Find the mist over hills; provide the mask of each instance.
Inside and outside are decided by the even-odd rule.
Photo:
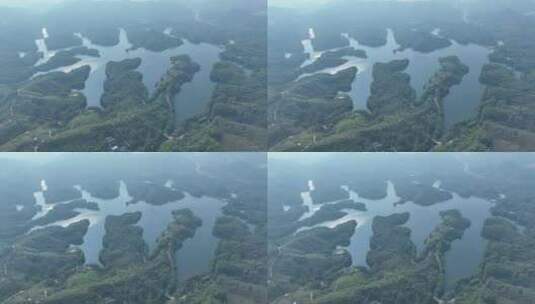
[[[51,1],[0,1],[0,97],[0,108],[14,111],[0,111],[0,150],[7,151],[165,151],[259,151],[265,144],[265,59],[266,3],[262,0],[156,0],[152,1],[108,0],[91,1],[71,0]],[[48,147],[34,145],[35,141],[47,142]],[[123,68],[113,69],[114,64]]]

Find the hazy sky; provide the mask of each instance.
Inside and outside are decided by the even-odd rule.
[[[332,1],[334,0],[268,0],[268,5],[270,6],[285,7],[295,7],[312,6],[324,4]]]
[[[67,1],[77,1],[75,0],[0,0],[0,6],[6,6],[19,7],[30,8],[39,10],[44,9],[56,4]],[[145,1],[155,1],[153,0],[129,0],[139,2]],[[94,0],[97,1],[121,1],[119,0]]]
[[[327,3],[337,1],[335,0],[268,0],[268,5],[271,6],[283,7],[302,8],[313,8],[314,6],[323,5]],[[409,2],[417,2],[434,1],[432,0],[359,0],[362,1],[388,1]]]
[[[0,0],[0,5],[15,6],[25,7],[30,6],[44,6],[52,4],[56,4],[61,2],[64,0]]]
[[[53,161],[65,154],[60,152],[42,153],[24,153],[0,153],[0,160],[8,159],[9,160],[24,161],[28,161],[38,163],[44,163],[48,162]]]

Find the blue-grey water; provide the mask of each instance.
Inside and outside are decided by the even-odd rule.
[[[348,39],[353,48],[365,50],[368,58],[345,57],[350,61],[345,64],[334,68],[327,68],[316,73],[329,73],[333,74],[343,69],[355,66],[359,71],[349,94],[353,100],[355,110],[367,110],[367,102],[370,95],[370,86],[373,80],[372,73],[373,65],[378,62],[387,62],[399,59],[409,59],[410,63],[406,71],[411,77],[411,84],[419,97],[422,93],[425,85],[430,78],[440,67],[438,59],[442,57],[454,55],[458,56],[460,60],[470,68],[469,72],[464,78],[461,84],[453,87],[445,100],[445,123],[447,127],[474,116],[480,101],[483,88],[479,81],[482,66],[488,62],[488,56],[493,49],[472,44],[462,45],[452,41],[452,46],[429,53],[422,53],[409,49],[399,51],[399,45],[396,41],[392,30],[388,30],[387,43],[380,47],[369,47],[361,44],[346,33],[341,35]],[[303,41],[305,51],[312,59],[307,61],[304,65],[310,64],[323,53],[314,51],[312,34],[310,39]],[[440,35],[440,30],[436,29],[433,34]]]
[[[209,106],[215,84],[210,80],[210,75],[214,64],[219,61],[219,55],[221,51],[219,47],[204,43],[198,44],[193,44],[186,41],[181,48],[181,52],[189,54],[193,61],[201,64],[201,70],[195,74],[192,82],[187,83],[182,86],[180,93],[176,95],[174,100],[175,108],[176,121],[181,122],[194,116],[204,112]]]
[[[97,203],[100,210],[76,209],[81,213],[73,218],[52,223],[46,226],[58,225],[65,227],[72,223],[86,219],[90,221],[90,226],[84,238],[84,242],[79,248],[83,251],[86,264],[99,265],[99,254],[103,247],[102,241],[105,234],[105,218],[110,215],[120,215],[130,212],[142,212],[142,217],[136,225],[143,228],[143,237],[150,250],[154,249],[158,238],[161,234],[173,220],[172,211],[187,208],[191,209],[193,213],[203,221],[202,225],[196,232],[194,237],[184,242],[184,246],[176,252],[177,272],[180,280],[184,280],[201,273],[208,271],[217,245],[217,239],[213,236],[212,231],[216,218],[222,215],[222,207],[227,203],[217,199],[206,197],[196,198],[185,193],[186,197],[178,201],[172,202],[159,206],[148,204],[142,201],[135,204],[127,204],[132,198],[128,193],[125,183],[120,182],[119,195],[116,199],[105,200],[94,197],[82,188],[77,187],[82,193],[83,198],[88,201]],[[42,183],[42,191],[35,193],[36,203],[44,208],[35,218],[45,215],[53,206],[50,202],[45,202],[42,194],[46,189],[46,183]],[[172,187],[172,183],[168,183],[168,187]]]
[[[446,288],[450,288],[460,279],[471,276],[476,270],[482,260],[486,242],[480,235],[485,219],[491,216],[490,211],[492,203],[475,197],[463,198],[452,192],[453,198],[447,201],[428,206],[422,206],[409,202],[399,205],[394,205],[400,199],[397,195],[393,184],[389,181],[386,198],[378,200],[371,200],[360,197],[356,192],[344,187],[350,193],[350,197],[355,201],[366,203],[367,211],[343,210],[348,214],[337,220],[324,222],[312,227],[328,227],[332,228],[351,220],[356,220],[358,225],[347,249],[351,254],[354,266],[367,266],[366,258],[370,247],[369,241],[373,234],[371,226],[374,216],[386,216],[396,213],[410,212],[410,220],[404,225],[411,229],[411,239],[417,248],[421,253],[425,245],[425,241],[436,226],[441,223],[440,211],[455,209],[460,211],[462,216],[470,220],[471,225],[464,233],[462,239],[453,241],[451,249],[446,253],[445,273],[446,277]],[[306,191],[302,196],[304,205],[312,207],[301,219],[312,216],[322,205],[314,205]],[[436,182],[434,187],[440,187],[440,182]],[[307,227],[301,230],[313,228]]]
[[[183,208],[190,208],[195,214],[203,220],[203,225],[198,228],[194,237],[185,241],[182,248],[176,254],[178,269],[177,273],[179,281],[183,281],[195,275],[205,273],[209,271],[211,267],[211,263],[217,246],[217,240],[213,235],[213,229],[216,219],[222,214],[221,212],[224,202],[213,199],[205,198],[201,200],[189,200],[182,203]]]
[[[177,120],[185,120],[201,113],[207,109],[213,91],[214,85],[210,78],[210,73],[214,64],[219,60],[219,55],[222,51],[221,47],[203,43],[194,44],[184,39],[182,45],[159,52],[150,51],[143,48],[133,50],[125,30],[120,28],[119,44],[110,47],[95,45],[88,39],[80,34],[76,34],[83,39],[83,45],[89,48],[96,49],[100,52],[100,57],[82,56],[76,56],[82,60],[73,65],[53,70],[67,72],[84,65],[90,65],[91,73],[82,92],[86,96],[88,106],[94,106],[99,107],[103,89],[103,85],[106,79],[105,70],[107,63],[111,61],[120,61],[125,59],[138,57],[142,59],[141,65],[137,70],[143,74],[143,82],[152,95],[158,82],[171,65],[170,58],[177,55],[187,54],[201,66],[201,71],[196,74],[192,82],[184,85],[181,92],[177,95],[175,101]],[[44,57],[37,64],[41,64],[49,60],[56,52],[48,50],[42,38],[35,42]],[[43,38],[48,36],[47,30],[43,28]],[[170,31],[166,30],[165,34],[170,34]],[[45,73],[36,73],[40,75]]]

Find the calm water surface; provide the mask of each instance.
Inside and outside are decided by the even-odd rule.
[[[378,62],[387,62],[399,59],[409,59],[410,63],[406,71],[411,77],[411,85],[417,92],[417,96],[421,95],[427,82],[440,67],[438,59],[446,56],[455,55],[471,69],[464,78],[461,84],[452,88],[450,93],[445,100],[445,119],[446,127],[472,117],[477,112],[477,108],[481,98],[483,87],[479,82],[479,78],[483,64],[488,63],[488,56],[492,49],[472,44],[461,45],[452,40],[452,46],[429,53],[422,53],[409,49],[398,51],[399,45],[395,40],[392,30],[388,30],[387,43],[380,47],[369,47],[361,44],[347,34],[341,34],[348,39],[352,47],[365,50],[369,58],[344,57],[349,60],[346,64],[337,67],[324,69],[316,73],[328,73],[333,74],[350,67],[358,67],[358,74],[352,86],[350,95],[353,99],[355,110],[367,110],[367,101],[370,95],[370,86],[373,80],[372,73],[373,65]],[[309,39],[303,41],[305,52],[311,58],[305,62],[303,66],[313,63],[323,52],[314,51],[313,42],[315,36],[314,30],[310,28]],[[434,29],[433,34],[440,35],[440,29]],[[300,77],[311,75],[307,74]]]
[[[105,72],[106,64],[111,61],[119,61],[129,58],[142,58],[142,63],[137,70],[143,74],[143,82],[152,95],[158,82],[170,66],[170,57],[178,55],[187,54],[197,63],[201,66],[201,71],[195,75],[193,81],[184,85],[181,91],[175,98],[176,118],[180,121],[190,118],[201,113],[207,109],[215,85],[210,79],[210,73],[214,64],[219,60],[219,55],[222,51],[221,47],[203,43],[193,44],[186,40],[178,47],[165,50],[161,52],[155,52],[140,48],[132,50],[132,45],[128,40],[127,34],[124,29],[120,29],[119,42],[116,46],[106,47],[93,44],[90,40],[80,34],[76,34],[83,40],[83,45],[89,48],[96,49],[100,52],[100,57],[82,56],[76,56],[82,60],[73,65],[52,70],[67,72],[88,64],[91,68],[91,73],[82,92],[87,98],[88,106],[100,106],[100,101],[103,91],[103,85],[106,78]],[[44,63],[55,55],[56,51],[49,51],[44,40],[49,35],[45,27],[43,31],[43,38],[36,41],[39,51],[43,53],[43,58],[36,65]],[[171,31],[167,28],[164,33],[170,35]],[[40,75],[45,73],[36,73]]]
[[[126,205],[132,198],[128,193],[125,183],[121,181],[118,198],[105,200],[94,197],[88,192],[81,188],[77,187],[82,193],[83,198],[90,202],[96,202],[99,206],[100,210],[75,209],[81,214],[76,217],[67,220],[59,221],[46,226],[57,225],[65,227],[73,223],[86,219],[90,221],[90,226],[84,238],[84,242],[80,247],[85,256],[86,264],[100,264],[99,255],[103,247],[102,242],[105,232],[105,218],[110,215],[121,215],[128,212],[142,212],[142,217],[136,225],[143,228],[143,237],[150,250],[154,249],[157,239],[173,220],[172,211],[187,208],[191,209],[193,213],[203,221],[202,225],[196,232],[194,237],[185,241],[183,247],[177,251],[177,270],[180,281],[208,271],[217,245],[217,239],[211,234],[216,218],[222,215],[222,207],[227,203],[223,201],[207,197],[196,198],[186,194],[184,199],[159,206],[152,205],[142,202]],[[34,194],[38,205],[44,207],[35,218],[43,216],[52,209],[53,205],[44,202],[43,193],[46,189],[46,184],[43,180],[41,191]],[[172,188],[172,183],[168,181],[167,186]],[[38,229],[43,227],[35,227]]]
[[[410,212],[410,220],[404,225],[411,229],[411,239],[417,247],[419,253],[423,250],[426,239],[436,226],[442,222],[439,212],[446,210],[455,209],[460,211],[463,217],[468,218],[471,222],[471,226],[465,231],[462,239],[454,241],[451,248],[446,254],[446,288],[450,288],[460,279],[468,277],[474,273],[482,260],[486,242],[480,235],[485,219],[491,216],[490,211],[492,203],[488,201],[473,197],[465,199],[452,192],[453,198],[447,201],[429,206],[421,206],[410,202],[400,205],[395,205],[399,198],[392,183],[388,182],[387,196],[380,200],[371,200],[361,197],[354,191],[346,187],[342,187],[349,192],[352,200],[366,204],[367,211],[343,210],[348,214],[337,220],[324,222],[312,227],[328,227],[332,228],[351,220],[356,220],[358,225],[347,249],[351,253],[354,266],[367,266],[366,257],[370,248],[370,239],[373,234],[371,225],[374,217],[379,216],[386,216],[396,213]],[[320,209],[321,205],[313,204],[309,193],[305,191],[302,195],[304,205],[309,206],[309,212],[303,215],[300,220],[311,216]],[[436,182],[433,186],[440,188],[440,182]],[[313,182],[309,181],[309,188],[312,189]],[[311,229],[310,226],[299,230]]]

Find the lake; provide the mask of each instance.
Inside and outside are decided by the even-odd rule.
[[[105,70],[107,62],[114,61],[119,61],[129,58],[141,57],[142,63],[137,70],[143,74],[143,82],[151,95],[155,90],[156,84],[166,72],[170,66],[170,57],[178,55],[187,54],[197,63],[201,66],[201,71],[195,74],[193,81],[183,86],[181,92],[175,97],[175,103],[177,120],[181,121],[200,114],[206,110],[210,102],[214,84],[210,79],[210,73],[214,64],[219,60],[219,55],[222,51],[222,47],[203,43],[195,44],[183,39],[183,44],[178,47],[165,50],[161,52],[150,51],[143,48],[132,50],[125,29],[120,29],[119,42],[116,46],[106,47],[93,44],[90,40],[78,33],[76,35],[83,40],[83,45],[92,49],[97,49],[100,53],[100,57],[82,56],[76,56],[82,60],[73,65],[52,70],[67,72],[88,64],[92,70],[82,92],[86,97],[88,106],[93,107],[100,107],[100,101],[103,91],[103,85],[106,78]],[[36,65],[44,63],[50,59],[58,51],[49,51],[44,41],[49,35],[45,27],[43,31],[43,39],[36,40],[39,51],[43,53],[43,58]],[[167,29],[163,32],[170,35],[170,31]],[[37,75],[46,73],[37,73]]]
[[[53,223],[45,226],[59,225],[65,227],[72,223],[86,219],[90,221],[90,226],[84,238],[84,243],[79,247],[83,251],[87,265],[100,265],[99,256],[103,246],[102,242],[105,232],[105,218],[110,215],[120,215],[130,212],[142,212],[142,217],[136,225],[143,228],[143,237],[150,250],[154,249],[157,239],[173,220],[172,211],[180,209],[189,208],[198,217],[202,219],[202,226],[197,229],[194,237],[185,241],[182,248],[176,252],[177,266],[177,272],[179,280],[185,280],[193,276],[209,271],[211,262],[217,245],[217,239],[211,234],[216,218],[222,215],[222,209],[226,202],[217,199],[207,197],[195,198],[186,193],[184,199],[159,206],[148,204],[142,201],[135,204],[126,205],[132,198],[128,193],[127,188],[124,182],[120,182],[119,195],[116,199],[106,200],[96,198],[79,186],[75,187],[82,192],[82,197],[90,202],[96,202],[101,210],[96,211],[84,209],[76,209],[80,214],[73,218]],[[33,218],[44,216],[54,205],[45,203],[42,192],[46,190],[46,182],[42,181],[42,190],[34,194],[37,204],[45,208]],[[168,182],[166,186],[173,188],[172,182]],[[61,204],[66,202],[57,202]],[[33,230],[41,228],[37,227]]]
[[[475,197],[463,198],[452,192],[453,198],[447,201],[428,206],[422,206],[409,202],[399,205],[395,205],[400,199],[396,193],[393,183],[388,181],[387,196],[379,200],[371,200],[361,197],[354,191],[345,186],[341,187],[349,193],[352,200],[366,204],[367,211],[359,211],[350,209],[344,210],[348,215],[333,221],[327,221],[317,225],[300,229],[304,230],[316,227],[327,227],[332,228],[351,220],[356,220],[358,225],[349,245],[346,249],[350,252],[355,266],[367,266],[366,257],[370,247],[369,241],[373,234],[372,229],[372,221],[375,216],[386,216],[396,213],[410,212],[410,220],[404,225],[411,229],[411,239],[417,247],[418,252],[422,252],[425,240],[437,225],[442,221],[439,213],[445,210],[456,209],[460,211],[462,216],[470,220],[471,226],[465,231],[462,239],[453,241],[451,248],[445,255],[446,263],[445,269],[446,281],[446,289],[452,288],[458,280],[473,275],[482,260],[487,241],[480,236],[485,218],[491,217],[490,210],[492,203]],[[313,206],[300,220],[312,216],[322,206],[313,203],[308,192],[302,193],[303,205]],[[434,187],[440,188],[440,182],[436,181]],[[313,189],[313,182],[309,181],[309,189]]]
[[[180,93],[176,95],[174,100],[176,120],[179,123],[203,112],[207,109],[210,103],[215,84],[211,81],[210,76],[213,65],[219,61],[219,55],[221,51],[219,47],[208,44],[193,44],[185,41],[185,44],[180,47],[180,51],[189,54],[193,61],[198,62],[201,66],[201,70],[195,74],[192,82],[187,83],[182,86]]]
[[[378,62],[387,62],[400,59],[409,59],[410,63],[406,71],[411,77],[411,85],[416,91],[418,96],[421,96],[425,85],[429,79],[440,67],[438,59],[442,57],[454,55],[458,56],[461,62],[469,66],[470,71],[463,79],[461,84],[453,87],[444,102],[446,127],[450,127],[456,123],[473,117],[476,113],[484,87],[479,81],[482,66],[488,62],[488,56],[493,49],[472,44],[462,45],[452,41],[452,46],[429,53],[422,53],[409,49],[399,51],[399,45],[395,40],[393,31],[389,29],[387,36],[387,43],[380,47],[370,47],[362,45],[348,34],[341,33],[341,35],[349,40],[351,46],[356,49],[361,49],[366,51],[368,58],[345,57],[349,62],[337,67],[324,69],[315,73],[328,73],[333,74],[350,67],[358,67],[358,74],[349,93],[353,100],[354,110],[367,110],[367,101],[370,95],[370,86],[373,80],[372,73],[373,65]],[[310,58],[303,66],[310,64],[319,58],[323,52],[316,52],[313,47],[314,29],[309,29],[309,39],[302,41],[306,53]],[[440,29],[435,29],[432,33],[440,36]]]

